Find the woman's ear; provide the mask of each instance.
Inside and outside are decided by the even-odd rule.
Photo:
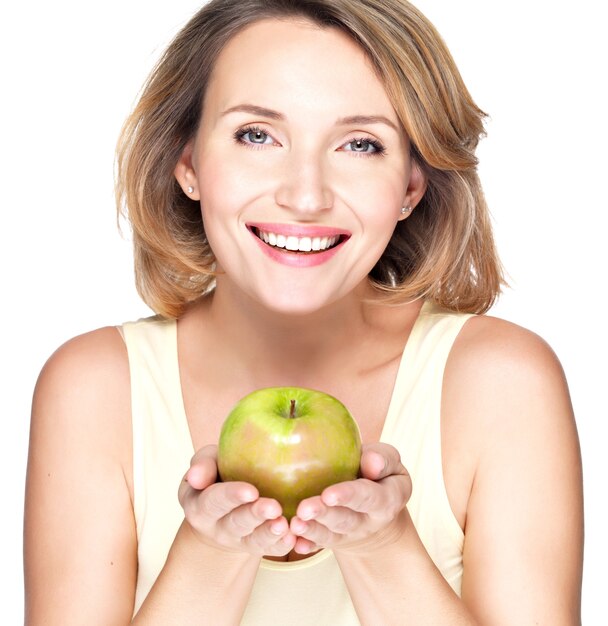
[[[200,200],[200,195],[198,187],[198,183],[192,160],[193,150],[193,140],[190,140],[185,146],[174,170],[174,174],[177,181],[186,195],[193,200]]]
[[[426,190],[428,181],[427,176],[423,169],[416,160],[412,160],[412,164],[407,188],[403,203],[403,207],[410,209],[402,213],[402,217],[399,219],[404,219],[408,217],[422,198]]]

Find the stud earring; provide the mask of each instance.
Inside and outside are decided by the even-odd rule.
[[[412,208],[408,206],[409,207],[402,207],[401,210],[401,214],[404,215],[412,211]]]
[[[189,194],[194,192],[194,188],[192,186],[188,186],[187,190]]]

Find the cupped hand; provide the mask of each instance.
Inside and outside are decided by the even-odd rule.
[[[293,549],[296,540],[278,502],[273,499],[259,497],[258,490],[251,484],[244,482],[217,482],[217,445],[208,445],[199,450],[192,459],[190,468],[186,474],[179,488],[179,500],[185,514],[186,521],[199,537],[206,543],[223,550],[245,552],[257,555],[283,556]]]
[[[354,552],[371,550],[399,536],[403,531],[405,516],[405,506],[411,494],[411,481],[396,449],[388,444],[374,443],[363,446],[361,458],[361,478],[333,485],[325,489],[321,495],[303,500],[298,506],[296,516],[291,519],[290,529],[297,538],[294,548],[297,553],[308,554],[323,547]]]

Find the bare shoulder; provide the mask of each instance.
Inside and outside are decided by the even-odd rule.
[[[106,452],[119,461],[125,472],[125,476],[130,477],[131,447],[130,385],[128,358],[125,344],[116,327],[105,327],[72,338],[57,349],[49,358],[42,369],[34,391],[31,432],[33,439],[39,432],[47,441],[57,436],[65,437],[67,432],[81,449],[94,448],[98,453]]]
[[[459,390],[457,395],[467,401],[474,401],[472,405],[490,404],[494,410],[484,414],[489,420],[494,416],[502,419],[507,411],[511,419],[521,418],[534,412],[543,415],[561,416],[565,419],[571,419],[572,409],[566,379],[559,359],[549,344],[536,333],[510,322],[494,317],[482,315],[474,317],[467,321],[455,342],[448,361],[445,381],[447,392]]]
[[[35,387],[32,408],[30,448],[35,450],[74,447],[73,459],[76,455],[76,451],[109,457],[120,465],[130,486],[131,446],[130,385],[128,358],[125,344],[116,327],[104,327],[73,338],[62,345],[52,354],[43,367]]]
[[[48,358],[39,375],[34,391],[32,418],[34,422],[54,414],[53,422],[58,419],[75,422],[87,422],[87,427],[92,427],[97,417],[102,417],[102,427],[107,430],[110,425],[130,420],[130,383],[128,357],[125,344],[117,328],[112,326],[97,329],[75,337],[64,343]]]
[[[498,367],[513,366],[528,368],[532,370],[549,367],[561,369],[557,356],[547,342],[539,335],[514,323],[496,317],[485,315],[479,315],[471,318],[464,326],[454,346],[453,352],[456,358],[463,357],[466,361],[477,360],[483,360],[485,365],[493,363]]]
[[[461,438],[460,446],[468,448],[476,479],[480,478],[480,469],[495,466],[501,471],[500,466],[515,456],[528,463],[528,469],[538,469],[541,463],[550,459],[560,459],[580,477],[580,450],[575,418],[566,377],[559,359],[549,344],[537,334],[510,322],[489,316],[477,316],[467,321],[455,342],[446,365],[442,413],[447,433]]]
[[[116,327],[104,327],[72,338],[57,349],[50,357],[42,369],[36,388],[36,393],[47,390],[49,386],[61,385],[73,393],[100,392],[114,385],[114,391],[123,386],[128,386],[128,363],[126,347]]]

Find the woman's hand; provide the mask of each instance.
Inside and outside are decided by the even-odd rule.
[[[193,458],[179,490],[179,501],[184,510],[186,520],[195,533],[206,543],[222,550],[244,552],[257,555],[282,556],[291,551],[297,539],[292,533],[279,503],[273,499],[259,497],[258,491],[253,485],[243,482],[217,483],[217,446],[209,445],[198,451]]]
[[[367,551],[394,539],[403,532],[405,506],[411,494],[411,479],[401,462],[399,452],[387,443],[364,444],[361,459],[361,470],[362,478],[333,485],[325,489],[321,495],[304,500],[299,504],[296,516],[291,520],[290,527],[293,534],[297,536],[294,550],[305,555],[325,546],[334,550]]]

